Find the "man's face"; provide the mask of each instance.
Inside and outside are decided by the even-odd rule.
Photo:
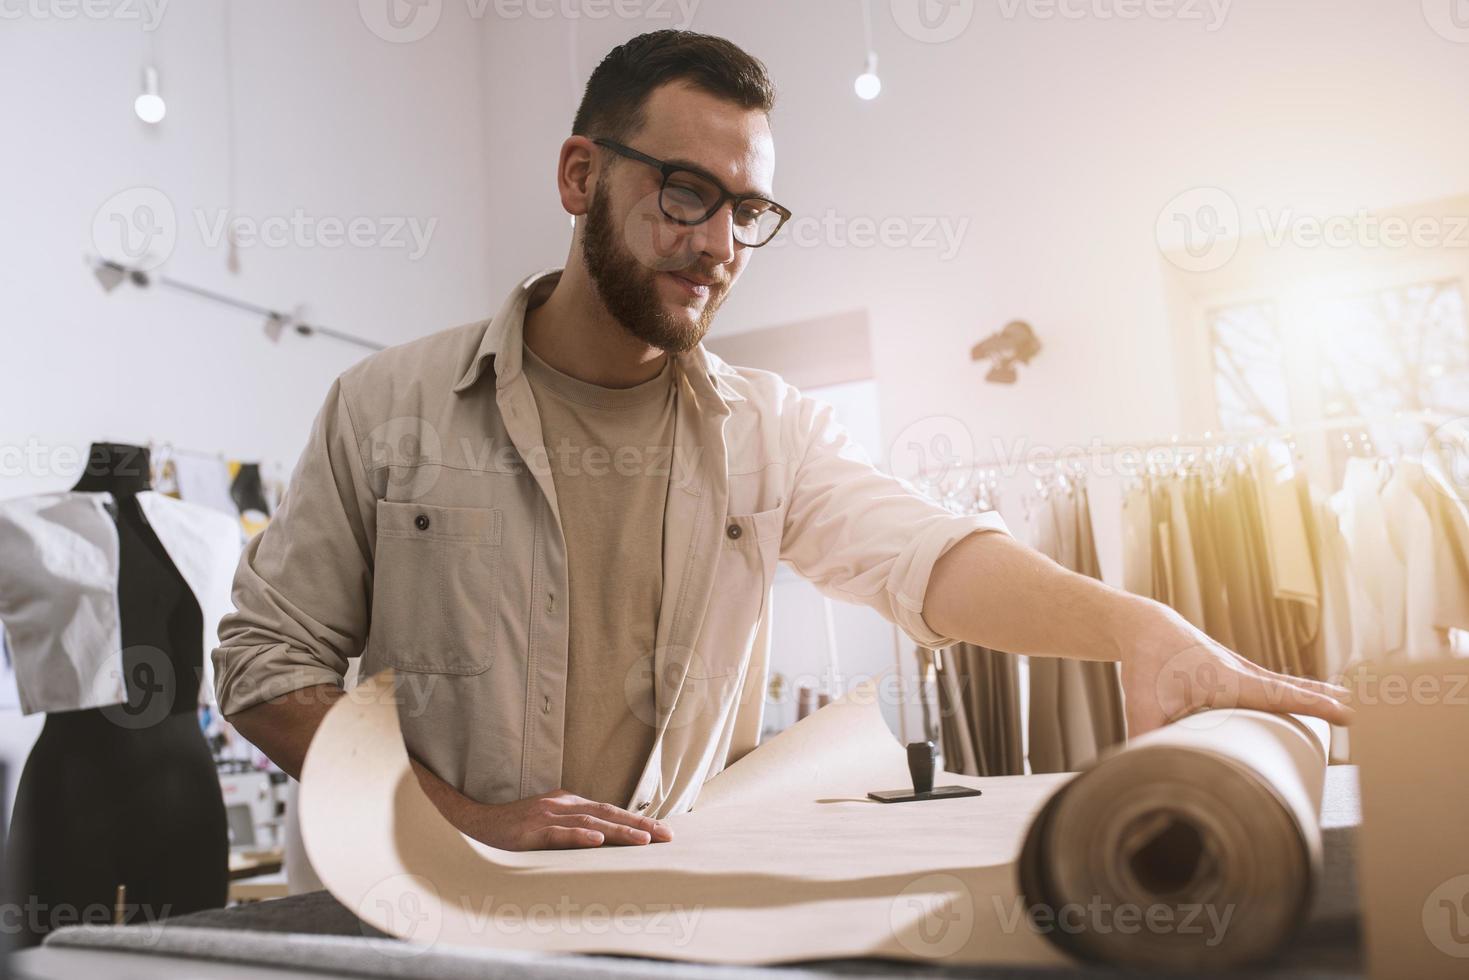
[[[716,313],[749,258],[750,248],[733,241],[731,207],[727,201],[706,223],[687,227],[670,221],[658,207],[662,176],[656,168],[599,147],[599,176],[583,224],[582,249],[589,275],[608,310],[633,336],[672,354],[692,349],[706,334]],[[772,197],[774,150],[767,117],[682,83],[668,83],[653,92],[644,106],[646,122],[637,132],[618,140],[633,149],[669,163],[691,166],[716,178],[731,193]]]

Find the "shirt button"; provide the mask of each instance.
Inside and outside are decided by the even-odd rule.
[[[743,531],[738,524],[732,523],[727,526],[727,534],[730,539],[739,539]]]
[[[549,696],[544,698],[543,709],[543,714],[549,714],[551,709],[551,702]]]
[[[418,514],[415,519],[415,526],[420,530],[427,530],[429,527],[431,522],[428,516],[424,514]]]
[[[546,612],[551,615],[555,610],[555,596],[554,592],[548,592],[546,603]]]

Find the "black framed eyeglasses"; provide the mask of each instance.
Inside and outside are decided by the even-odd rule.
[[[738,195],[729,192],[711,175],[677,164],[667,163],[609,139],[595,138],[594,143],[626,158],[649,165],[660,171],[662,178],[659,197],[660,211],[671,221],[684,226],[694,226],[709,220],[726,202],[733,201],[733,236],[738,243],[750,247],[759,247],[769,242],[791,216],[791,212],[782,206],[758,196]]]

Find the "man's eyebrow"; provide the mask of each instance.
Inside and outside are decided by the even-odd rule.
[[[714,183],[725,190],[729,190],[720,179],[696,163],[682,158],[666,158],[665,163],[694,173]],[[736,197],[756,197],[765,200],[774,201],[769,192],[758,190],[747,190],[743,191],[731,191]]]

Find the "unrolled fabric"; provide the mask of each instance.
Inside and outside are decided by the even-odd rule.
[[[403,746],[394,675],[384,670],[335,703],[311,743],[302,783],[302,828],[312,861],[331,893],[368,924],[418,945],[445,943],[521,951],[607,953],[693,961],[749,964],[866,956],[949,963],[1063,964],[1075,954],[1117,956],[1117,962],[1202,962],[1223,970],[1276,949],[1300,918],[1296,898],[1310,893],[1319,839],[1317,820],[1325,760],[1317,733],[1291,718],[1246,711],[1208,712],[1115,751],[1079,778],[1049,819],[1068,824],[1088,813],[1102,832],[1122,828],[1147,851],[1149,820],[1191,821],[1201,841],[1194,874],[1181,890],[1163,873],[1124,892],[1146,902],[1149,930],[1172,938],[1130,936],[1125,948],[1112,944],[1121,920],[1092,900],[1069,889],[1088,869],[1122,857],[1087,853],[1060,835],[1033,857],[1064,904],[1047,911],[1020,890],[1015,863],[1033,817],[1070,776],[976,778],[944,774],[943,781],[981,787],[982,797],[886,805],[865,799],[866,791],[908,786],[905,753],[885,727],[873,685],[864,685],[759,747],[706,784],[692,811],[670,817],[672,842],[638,847],[508,853],[473,841],[454,830],[423,794]],[[1235,907],[1202,921],[1179,904],[1197,882]],[[1155,926],[1167,914],[1172,928]]]

